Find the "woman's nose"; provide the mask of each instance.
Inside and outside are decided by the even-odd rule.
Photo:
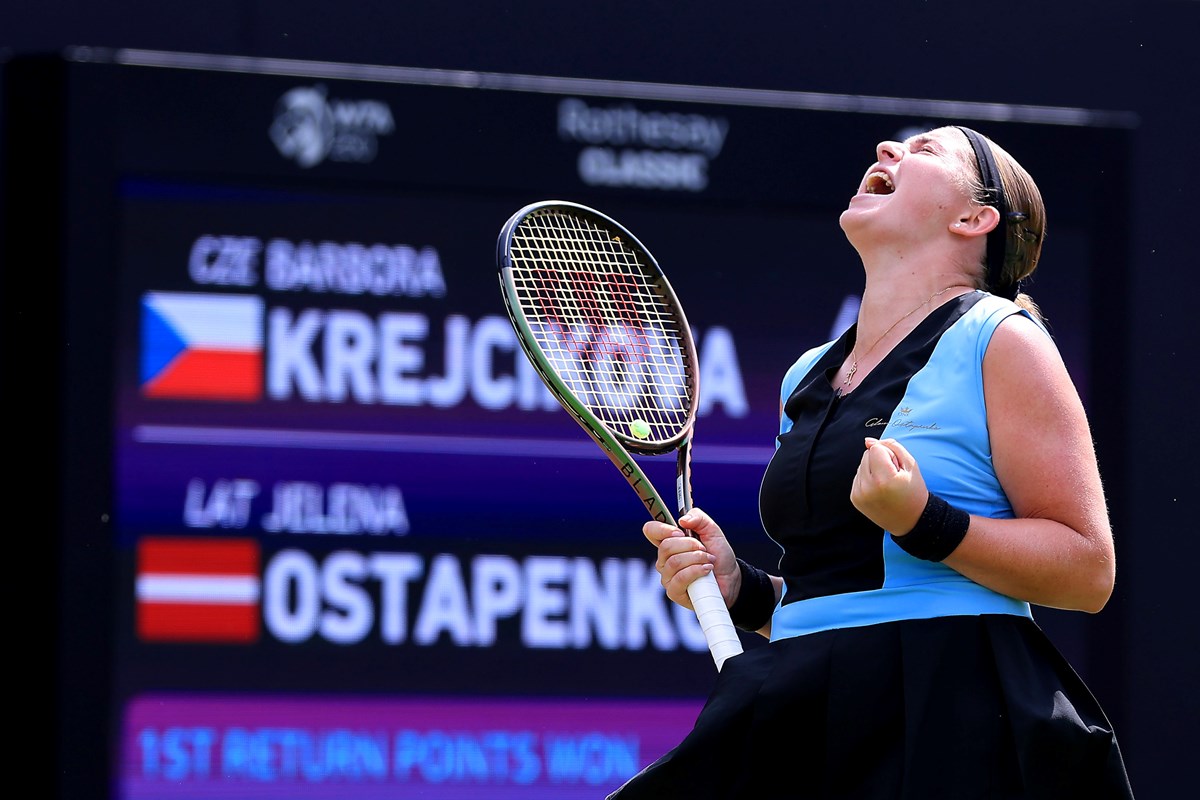
[[[878,162],[893,161],[898,161],[902,156],[904,150],[903,146],[899,142],[891,141],[883,141],[878,144],[876,149]]]

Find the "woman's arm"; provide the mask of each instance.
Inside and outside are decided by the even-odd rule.
[[[1013,315],[1000,324],[992,336],[983,364],[984,388],[994,469],[1015,513],[1015,519],[995,519],[971,515],[967,534],[943,563],[980,584],[1001,593],[1039,605],[1092,612],[1102,609],[1111,595],[1115,576],[1113,541],[1095,452],[1083,405],[1056,348],[1044,332],[1025,316]],[[897,534],[912,530],[929,496],[917,462],[898,441],[869,439],[850,494],[856,507],[878,525]]]
[[[1058,352],[1044,332],[1024,316],[1012,315],[997,327],[983,362],[984,387],[994,468],[1017,518],[1005,521],[973,516],[965,539],[944,563],[989,588],[1039,605],[1092,612],[1101,611],[1111,595],[1115,578],[1113,539],[1093,441],[1083,405]]]

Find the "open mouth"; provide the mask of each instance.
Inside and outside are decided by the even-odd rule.
[[[882,171],[874,172],[867,176],[866,182],[864,188],[865,193],[870,194],[877,194],[884,195],[893,193],[894,187],[892,181],[888,175]]]

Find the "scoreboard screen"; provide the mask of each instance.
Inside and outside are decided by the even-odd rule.
[[[770,566],[779,555],[758,521],[757,489],[775,443],[780,379],[799,353],[836,335],[855,320],[863,269],[837,222],[880,142],[941,124],[966,123],[994,137],[1031,170],[1047,198],[1051,229],[1041,272],[1030,287],[1099,426],[1121,413],[1113,399],[1091,397],[1092,377],[1121,330],[1097,319],[1119,302],[1121,173],[1130,134],[1123,119],[1101,112],[808,95],[128,51],[81,51],[6,65],[6,255],[17,260],[33,236],[45,244],[37,270],[12,260],[5,298],[36,357],[52,364],[54,396],[29,401],[28,416],[45,434],[57,466],[25,526],[55,544],[61,661],[58,754],[67,782],[94,780],[123,800],[382,797],[597,798],[671,747],[689,728],[717,674],[693,615],[666,600],[641,529],[645,509],[607,459],[545,390],[521,353],[503,307],[494,250],[501,226],[520,207],[542,199],[570,200],[594,207],[632,229],[663,266],[695,328],[702,391],[692,457],[695,501],[720,521],[741,555]],[[1063,647],[1087,662],[1086,629],[1056,624]],[[654,482],[669,488],[674,462],[643,463]],[[1113,173],[1100,187],[1088,170],[1101,152]]]

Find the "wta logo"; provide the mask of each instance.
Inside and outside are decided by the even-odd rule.
[[[260,400],[263,394],[263,300],[255,296],[196,293],[148,292],[142,298],[142,311],[140,383],[142,395],[150,398],[248,402]]]
[[[341,162],[369,163],[374,160],[378,149],[378,137],[391,134],[395,129],[395,123],[389,106],[382,101],[329,99],[323,86],[294,88],[283,95],[276,104],[275,116],[268,133],[280,154],[304,168],[310,168],[328,159]]]

